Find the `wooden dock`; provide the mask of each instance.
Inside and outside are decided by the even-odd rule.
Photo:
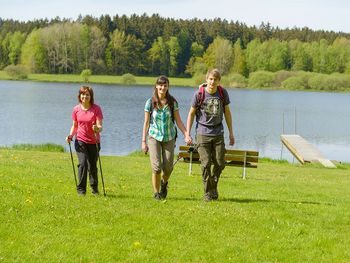
[[[286,147],[301,164],[303,164],[307,162],[312,163],[319,163],[326,167],[331,168],[336,168],[336,167],[331,161],[324,157],[322,153],[317,149],[309,142],[303,138],[299,135],[294,134],[288,135],[283,134],[282,136],[281,134],[281,140],[282,142]]]

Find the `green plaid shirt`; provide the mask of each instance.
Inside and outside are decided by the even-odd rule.
[[[152,112],[150,121],[150,125],[148,134],[152,137],[158,141],[162,141],[166,142],[171,140],[175,138],[176,134],[176,129],[175,125],[172,120],[170,107],[166,104],[163,108],[159,109],[152,109]],[[151,106],[152,100],[151,98],[146,101],[145,107],[145,111],[151,113]],[[178,110],[178,103],[174,101],[174,112]]]

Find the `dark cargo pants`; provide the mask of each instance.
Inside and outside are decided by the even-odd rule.
[[[201,163],[202,177],[204,189],[204,194],[211,196],[215,191],[217,194],[217,186],[221,173],[225,166],[224,155],[225,157],[225,151],[224,136],[222,135],[215,136],[197,135],[196,139],[198,147],[198,151],[200,158]],[[211,166],[213,163],[213,168],[211,171]]]

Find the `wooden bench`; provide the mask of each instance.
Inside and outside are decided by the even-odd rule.
[[[259,157],[259,151],[243,150],[230,150],[226,149],[225,158],[225,166],[237,166],[243,168],[242,173],[242,178],[245,179],[246,177],[246,168],[257,168],[258,161]],[[200,163],[199,155],[197,149],[193,146],[180,146],[179,149],[178,158],[181,159],[181,157],[184,161],[189,163],[189,174],[193,173],[192,172],[192,163]]]

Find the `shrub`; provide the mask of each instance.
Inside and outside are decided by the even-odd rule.
[[[26,67],[22,65],[10,65],[6,67],[5,66],[4,71],[11,77],[9,78],[16,79],[27,79],[28,77],[28,71]]]
[[[331,91],[349,89],[350,87],[350,79],[347,75],[333,74],[334,75],[317,74],[309,79],[309,85],[312,89],[323,90],[329,90]]]
[[[234,87],[243,88],[247,87],[247,83],[248,83],[247,79],[242,75],[238,73],[234,73],[223,77],[221,83],[226,87]]]
[[[338,90],[342,90],[349,89],[350,87],[350,79],[348,76],[340,74],[334,73],[336,74],[328,75],[326,78],[326,86],[327,86],[329,90],[333,91]]]
[[[197,86],[205,82],[206,80],[206,75],[201,73],[196,73],[193,77],[194,82],[196,86]]]
[[[295,77],[291,77],[285,80],[281,83],[281,87],[285,88],[286,89],[305,89],[307,86],[307,82],[305,82],[303,78],[299,76]]]
[[[131,85],[136,84],[136,80],[135,76],[129,73],[125,73],[127,74],[122,75],[122,84],[127,85]]]
[[[51,143],[48,143],[44,144],[15,144],[11,147],[16,150],[33,151],[54,152],[64,152],[65,150],[63,146],[61,145]]]
[[[291,77],[295,76],[298,73],[291,71],[282,70],[280,71],[274,72],[275,76],[273,84],[276,87],[280,87],[282,86],[282,82]]]
[[[303,80],[305,84],[305,88],[308,89],[310,89],[311,88],[308,83],[309,83],[309,79],[312,77],[317,75],[319,73],[310,72],[300,71],[296,71],[297,75],[295,76],[300,77],[303,79]]]
[[[248,82],[249,87],[256,88],[261,88],[272,87],[273,85],[272,86],[274,79],[274,73],[265,71],[257,71],[250,74]]]
[[[346,65],[345,72],[343,73],[347,74],[350,74],[350,62],[347,62]]]
[[[325,84],[324,86],[326,76],[321,74],[316,74],[316,75],[310,78],[308,82],[308,86],[309,84],[310,88],[315,89],[323,90],[325,88]]]
[[[87,83],[88,81],[89,83],[89,78],[92,74],[92,71],[89,69],[85,69],[80,73],[82,74],[80,74],[83,79],[83,81]]]

